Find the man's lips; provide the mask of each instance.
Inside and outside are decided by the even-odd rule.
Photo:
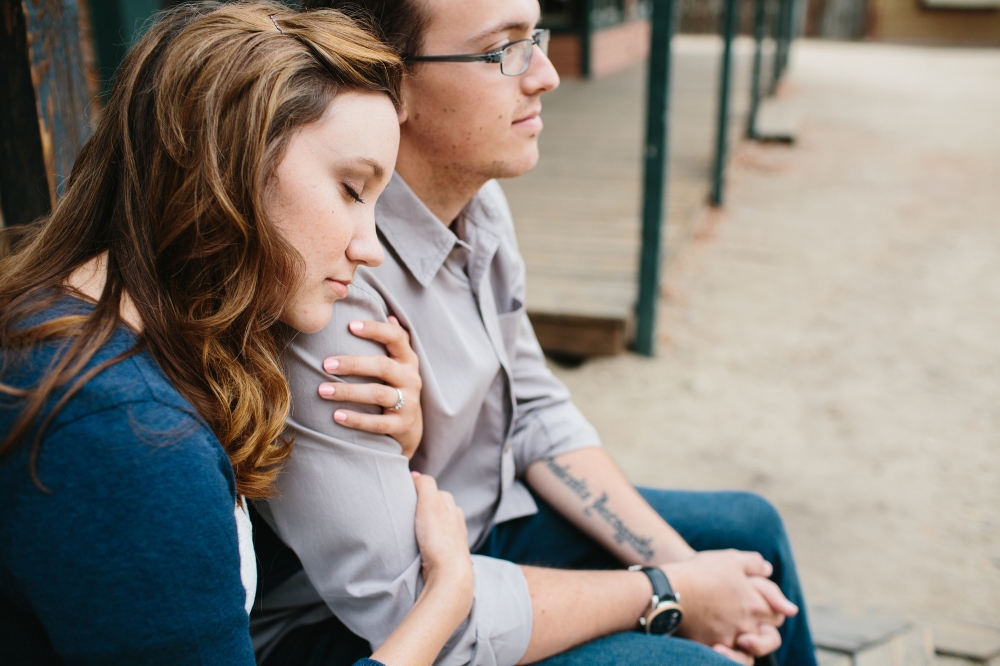
[[[516,119],[512,124],[516,126],[528,126],[537,124],[540,128],[542,124],[540,116],[541,109],[535,109],[527,113]]]

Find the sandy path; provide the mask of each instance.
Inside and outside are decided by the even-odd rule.
[[[708,216],[667,272],[657,359],[628,356],[590,361],[578,369],[556,368],[634,482],[675,487],[752,489],[772,499],[786,518],[811,604],[834,603],[846,609],[877,607],[914,615],[930,613],[1000,625],[1000,51],[927,49],[878,45],[802,42],[796,49],[787,97],[800,111],[800,141],[794,148],[743,146],[734,159],[726,215]]]

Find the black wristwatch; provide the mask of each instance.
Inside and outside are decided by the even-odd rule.
[[[683,609],[680,603],[679,595],[674,593],[666,575],[661,569],[639,565],[630,566],[629,571],[642,571],[649,579],[652,585],[653,592],[650,610],[639,620],[640,629],[651,635],[662,635],[669,636],[677,630],[683,620]]]

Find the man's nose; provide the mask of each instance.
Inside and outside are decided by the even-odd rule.
[[[539,46],[534,45],[530,66],[527,71],[521,76],[522,92],[527,96],[533,96],[554,90],[559,86],[560,78],[552,63]]]
[[[378,239],[373,215],[362,222],[348,246],[346,252],[347,258],[355,263],[373,267],[380,265],[384,259],[384,251]]]

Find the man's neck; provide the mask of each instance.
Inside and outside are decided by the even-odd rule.
[[[443,167],[423,159],[420,154],[405,150],[401,146],[395,169],[414,193],[441,222],[447,226],[455,220],[461,211],[489,179],[455,167]]]

